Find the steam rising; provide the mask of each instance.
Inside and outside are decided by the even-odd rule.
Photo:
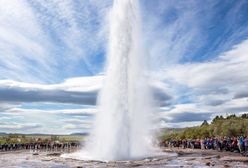
[[[150,126],[148,118],[152,111],[151,104],[151,95],[148,84],[148,80],[144,74],[145,70],[145,53],[143,53],[140,29],[140,20],[139,5],[137,0],[115,0],[110,16],[110,31],[106,77],[103,89],[101,91],[98,101],[99,112],[96,117],[96,122],[93,133],[93,142],[91,147],[93,154],[97,159],[104,160],[116,160],[129,159],[139,157],[143,157],[147,155],[149,151],[149,133],[148,133]]]
[[[110,15],[110,31],[107,62],[106,69],[106,76],[103,88],[102,89],[98,98],[98,111],[92,133],[86,148],[88,158],[95,160],[122,160],[139,158],[148,156],[150,153],[150,143],[149,130],[151,127],[149,118],[151,118],[152,106],[151,93],[148,84],[148,80],[145,75],[146,67],[145,59],[146,59],[144,51],[142,47],[141,28],[141,22],[139,10],[139,5],[137,0],[115,0]],[[84,154],[76,154],[80,156]]]

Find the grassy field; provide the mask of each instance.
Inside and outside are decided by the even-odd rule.
[[[83,135],[34,135],[12,134],[3,134],[5,135],[0,135],[0,144],[9,143],[23,143],[40,142],[56,141],[63,142],[80,142],[84,140],[85,138],[85,136]]]

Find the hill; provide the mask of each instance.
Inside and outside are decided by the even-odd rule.
[[[168,132],[164,132],[161,138],[164,139],[168,140],[173,139],[192,139],[214,137],[223,137],[225,136],[234,137],[242,135],[244,136],[248,136],[248,114],[244,114],[240,116],[232,115],[230,115],[226,117],[220,116],[216,116],[212,121],[210,124],[206,121],[203,122],[201,126],[186,128],[183,130],[177,132],[173,132],[169,133]]]

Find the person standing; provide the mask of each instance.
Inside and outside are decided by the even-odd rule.
[[[244,152],[247,153],[248,153],[248,137],[245,137],[244,140],[243,144],[244,142]]]
[[[241,154],[243,151],[243,137],[241,135],[238,140],[238,147]]]

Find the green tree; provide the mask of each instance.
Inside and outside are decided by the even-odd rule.
[[[208,120],[204,120],[201,126],[208,126],[210,124],[206,121]]]

